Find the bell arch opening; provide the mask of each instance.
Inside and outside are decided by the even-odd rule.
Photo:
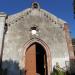
[[[25,75],[48,75],[47,61],[47,57],[45,48],[39,43],[37,42],[33,42],[35,43],[30,44],[28,48],[26,49],[25,58],[25,71],[26,69]]]

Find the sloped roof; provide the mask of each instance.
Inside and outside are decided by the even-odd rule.
[[[5,21],[8,23],[9,23],[20,18],[21,17],[23,17],[29,15],[31,12],[34,16],[35,14],[38,15],[42,15],[42,14],[54,22],[59,23],[61,25],[65,24],[63,23],[67,23],[67,22],[57,17],[51,13],[45,10],[40,8],[38,9],[34,9],[31,7],[32,8],[28,8],[18,13],[11,15],[9,15],[7,20]]]

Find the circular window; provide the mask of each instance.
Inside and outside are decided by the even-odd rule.
[[[37,32],[37,28],[35,27],[31,27],[31,31],[32,35],[35,35]]]
[[[31,31],[32,35],[34,35],[38,32],[35,30],[33,30]]]

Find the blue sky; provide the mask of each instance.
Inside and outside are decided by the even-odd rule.
[[[27,8],[31,7],[31,5],[33,1],[37,1],[40,5],[40,7],[52,13],[58,17],[68,22],[69,24],[71,35],[72,38],[75,38],[75,19],[73,17],[73,8],[72,3],[73,5],[73,0],[0,0],[0,12],[4,12],[9,15],[14,14],[18,12],[26,9]]]

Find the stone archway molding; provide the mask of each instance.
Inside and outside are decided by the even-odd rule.
[[[38,38],[34,39],[31,39],[25,43],[23,50],[24,50],[24,52],[23,56],[24,54],[23,58],[23,62],[24,64],[23,65],[25,70],[25,58],[26,54],[25,56],[27,48],[32,44],[35,43],[35,42],[40,44],[41,45],[42,45],[46,52],[47,60],[47,65],[48,69],[47,67],[48,71],[48,75],[50,75],[50,74],[52,70],[52,61],[50,49],[46,43],[42,40]]]

